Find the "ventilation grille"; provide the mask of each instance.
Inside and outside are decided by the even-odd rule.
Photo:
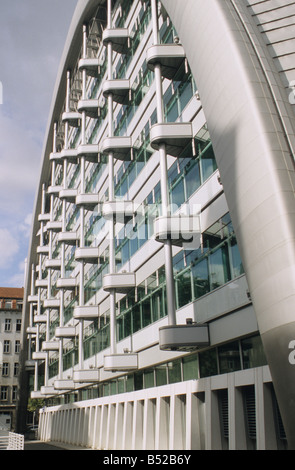
[[[256,415],[255,396],[255,392],[254,387],[246,387],[244,393],[245,393],[244,398],[245,396],[245,409],[246,413],[247,421],[248,434],[250,439],[256,439]]]
[[[224,438],[228,438],[229,436],[229,430],[228,409],[228,394],[227,390],[223,390],[219,392],[220,413],[221,417],[221,424]]]

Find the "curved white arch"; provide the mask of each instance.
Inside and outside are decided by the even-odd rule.
[[[226,197],[237,237],[262,339],[270,368],[290,448],[295,448],[295,394],[294,365],[288,361],[290,341],[295,340],[295,246],[294,151],[294,114],[287,101],[287,96],[266,49],[260,42],[259,33],[246,10],[245,2],[226,0],[189,0],[182,2],[175,0],[162,0],[164,5],[175,26],[185,50],[198,87]],[[265,75],[263,61],[269,61],[269,75]],[[284,115],[280,115],[281,99],[285,107]],[[263,51],[264,57],[258,55],[258,51]]]

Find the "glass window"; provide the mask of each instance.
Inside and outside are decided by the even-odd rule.
[[[199,354],[199,363],[200,377],[207,377],[212,375],[216,375],[218,373],[217,360],[217,353],[216,349],[209,349],[211,350],[204,351],[200,353]]]
[[[224,284],[230,280],[230,276],[228,255],[228,251],[226,245],[217,250],[209,256],[210,276],[212,290]]]
[[[197,379],[198,377],[198,356],[195,354],[183,358],[183,381]]]
[[[144,387],[146,388],[150,388],[155,386],[154,379],[154,369],[148,369],[144,371]]]
[[[230,241],[231,258],[232,272],[233,277],[237,277],[244,273],[244,271],[237,242],[235,237],[233,237]]]
[[[245,369],[262,366],[267,364],[267,362],[264,351],[262,343],[260,336],[257,336],[241,340],[242,355],[243,367]]]
[[[193,281],[194,289],[194,298],[198,298],[207,293],[210,291],[209,276],[208,261],[209,260],[205,259],[192,266]]]
[[[182,380],[181,371],[181,361],[180,359],[178,360],[174,360],[173,362],[169,362],[168,365],[168,374],[169,384],[180,382]]]
[[[183,306],[192,301],[191,277],[191,273],[190,270],[186,270],[186,271],[179,275],[178,275],[176,280],[177,284],[177,308],[179,308]]]
[[[218,352],[220,373],[226,373],[235,371],[241,369],[240,355],[239,346],[239,342],[232,342],[232,343],[224,345],[218,348]]]
[[[156,376],[156,386],[166,385],[167,383],[167,373],[166,364],[161,364],[163,365],[158,366],[155,368]]]

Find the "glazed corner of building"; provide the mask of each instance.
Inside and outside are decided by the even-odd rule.
[[[34,231],[41,240],[33,237],[29,263],[32,269],[28,282],[27,331],[43,341],[43,346],[32,353],[34,369],[44,376],[44,387],[39,391],[35,384],[33,395],[44,397],[97,396],[92,403],[98,410],[110,403],[117,407],[117,397],[132,384],[127,401],[153,403],[153,392],[169,394],[169,408],[179,410],[178,396],[186,396],[186,406],[196,397],[195,412],[199,414],[202,402],[208,406],[206,377],[212,377],[210,394],[217,397],[219,411],[224,412],[239,384],[244,384],[243,399],[248,412],[270,399],[278,402],[290,449],[294,440],[292,399],[294,395],[292,349],[295,336],[291,299],[294,294],[294,254],[291,246],[293,214],[294,118],[293,94],[294,74],[294,44],[288,3],[283,1],[280,10],[270,1],[259,4],[251,2],[190,0],[185,3],[175,0],[159,2],[80,2],[75,13],[57,81],[36,204]],[[285,445],[275,429],[281,418],[275,405],[270,405],[274,422],[271,430],[265,431],[266,421],[256,416],[256,424],[238,444],[235,430],[210,411],[223,430],[216,441],[209,424],[198,419],[200,433],[191,443],[190,420],[179,430],[188,448],[224,448],[236,445],[245,448],[278,448]],[[124,433],[124,446],[158,446],[159,433],[151,434],[152,443],[138,442],[134,428],[131,442]],[[193,250],[184,245],[187,227],[193,228]],[[151,218],[153,238],[148,237],[148,225],[142,221],[142,213]],[[169,203],[186,208],[184,213],[171,212]],[[290,385],[288,392],[280,387],[282,373]],[[168,431],[163,439],[164,446],[176,439]],[[179,429],[180,416],[175,419],[171,433]],[[120,444],[109,442],[91,442],[92,446]],[[109,224],[117,216],[122,228]],[[133,219],[136,237],[129,236]],[[173,383],[179,394],[173,395],[169,386]],[[188,379],[197,379],[198,392]],[[61,361],[61,345],[68,348]],[[54,323],[56,327],[53,337],[48,328]],[[268,366],[264,363],[259,332]],[[203,443],[201,435],[205,428],[207,437]],[[271,381],[276,394],[270,394]]]

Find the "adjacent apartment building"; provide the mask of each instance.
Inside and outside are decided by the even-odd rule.
[[[18,384],[20,360],[22,312],[24,288],[11,288],[1,287],[0,290],[0,430],[10,430],[15,428],[16,422],[16,410],[19,388]]]
[[[65,45],[54,93],[45,142],[34,213],[24,303],[24,375],[32,373],[31,397],[44,399],[47,406],[40,411],[39,439],[72,443],[96,449],[291,449],[295,446],[294,315],[295,286],[294,153],[294,3],[286,0],[79,0]]]

